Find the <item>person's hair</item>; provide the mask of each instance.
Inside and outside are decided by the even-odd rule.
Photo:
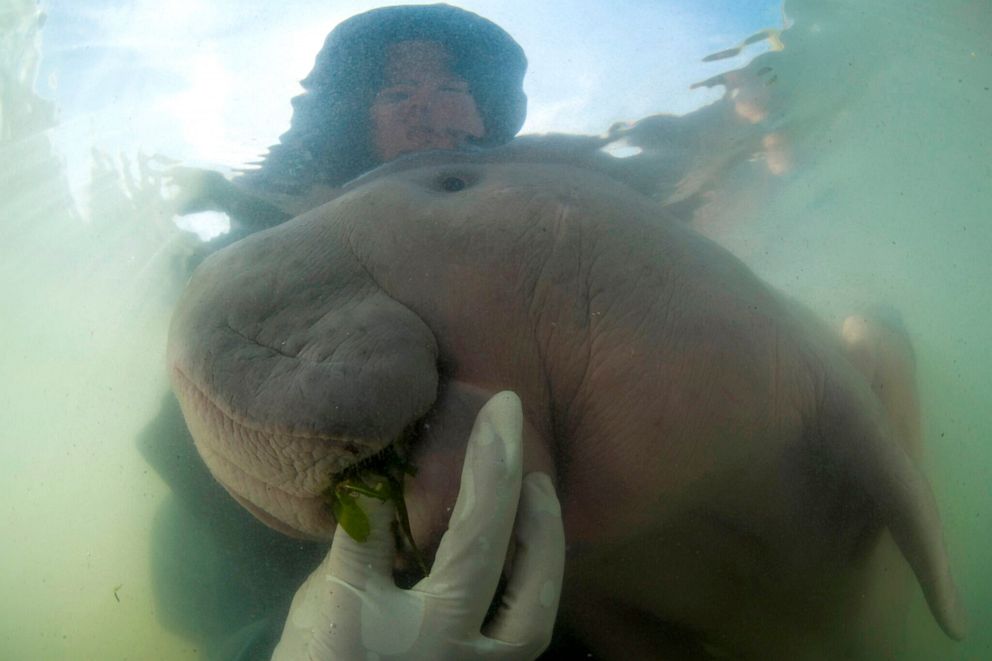
[[[485,126],[485,135],[473,143],[484,147],[506,143],[518,133],[526,115],[526,96],[521,86],[528,62],[520,46],[499,26],[473,13],[445,4],[379,8],[353,17],[339,24],[327,37],[311,71],[301,84],[305,92],[292,100],[293,112],[290,129],[272,146],[258,169],[243,174],[244,183],[275,191],[289,193],[305,191],[316,182],[336,186],[380,164],[373,150],[370,129],[370,109],[375,96],[383,84],[388,45],[406,41],[438,41],[448,51],[452,72],[466,80]]]

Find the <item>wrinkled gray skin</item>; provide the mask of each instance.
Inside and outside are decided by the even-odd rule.
[[[522,163],[499,153],[487,156],[433,155],[405,159],[360,179],[335,200],[274,229],[250,237],[210,257],[195,273],[172,323],[169,357],[174,387],[202,457],[227,490],[262,520],[291,534],[329,540],[335,526],[318,497],[332,473],[382,449],[418,420],[422,430],[413,455],[420,472],[406,484],[415,538],[432,554],[454,501],[465,442],[474,414],[492,392],[516,390],[525,406],[525,469],[551,472],[562,501],[569,549],[561,616],[593,650],[609,658],[699,658],[728,653],[749,658],[831,658],[858,653],[869,628],[865,597],[887,529],[918,578],[937,623],[953,638],[962,635],[964,625],[930,488],[893,434],[877,400],[833,333],[765,285],[728,252],[665,216],[649,199],[600,174],[559,164]]]

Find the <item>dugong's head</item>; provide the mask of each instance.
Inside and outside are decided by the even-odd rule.
[[[548,407],[547,374],[535,328],[534,303],[559,274],[540,273],[563,209],[560,200],[582,184],[561,176],[561,166],[488,162],[484,156],[425,155],[386,167],[355,182],[340,197],[288,223],[250,237],[211,256],[195,272],[173,317],[168,354],[172,382],[198,449],[214,476],[237,500],[270,526],[297,536],[329,540],[335,525],[321,495],[335,475],[402,438],[413,439],[420,494],[430,493],[439,512],[423,515],[423,503],[412,503],[414,518],[431,518],[431,526],[444,525],[444,511],[456,494],[461,457],[473,414],[487,394],[505,388],[517,390],[531,414],[524,452],[530,469],[554,470],[537,440],[548,428],[535,411]],[[418,425],[430,412],[429,431]]]

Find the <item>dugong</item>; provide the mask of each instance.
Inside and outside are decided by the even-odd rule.
[[[332,475],[408,436],[416,473],[404,486],[415,540],[431,556],[448,521],[472,418],[493,392],[518,392],[524,407],[524,470],[550,473],[562,503],[568,545],[560,622],[604,658],[837,658],[858,648],[860,605],[874,553],[887,531],[912,569],[936,621],[951,638],[964,635],[964,613],[951,575],[934,496],[837,334],[799,305],[762,283],[738,258],[665,214],[655,202],[603,173],[558,162],[534,162],[495,150],[483,154],[435,153],[404,158],[359,179],[333,200],[280,226],[255,234],[207,258],[194,273],[171,322],[168,355],[172,383],[200,454],[214,476],[241,503],[267,524],[293,535],[329,541],[336,526],[321,497]]]

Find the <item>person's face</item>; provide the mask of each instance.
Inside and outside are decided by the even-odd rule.
[[[486,131],[467,82],[451,72],[448,63],[449,55],[438,42],[408,41],[391,45],[387,55],[384,83],[373,102],[371,109],[371,117],[373,148],[381,161],[386,162],[404,153],[433,149],[454,149],[462,145],[471,137],[481,138]]]

